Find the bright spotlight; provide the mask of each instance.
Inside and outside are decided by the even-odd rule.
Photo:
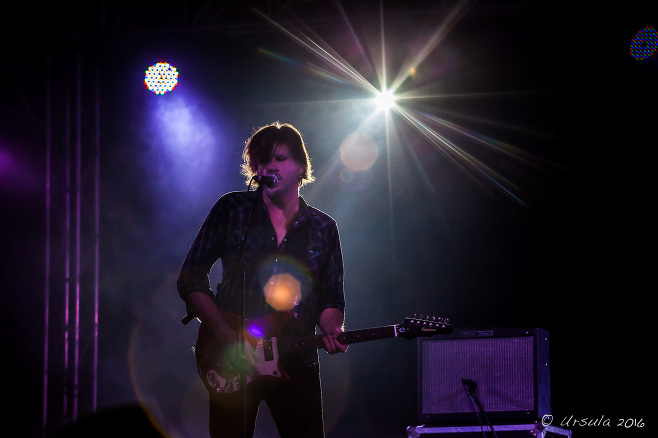
[[[145,73],[144,83],[149,90],[156,94],[160,94],[162,95],[173,90],[178,83],[178,77],[179,73],[175,67],[166,62],[159,62],[154,64],[147,69]]]
[[[388,111],[394,107],[396,98],[392,90],[384,90],[376,95],[375,100],[376,105],[379,110]]]

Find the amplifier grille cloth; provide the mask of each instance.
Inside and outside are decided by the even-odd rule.
[[[484,406],[485,412],[533,410],[534,406],[534,383],[533,336],[522,337],[461,339],[422,343],[422,409],[422,413],[459,413],[474,412],[461,381],[462,377],[477,382],[476,394]]]

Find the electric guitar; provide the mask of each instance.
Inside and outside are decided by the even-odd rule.
[[[279,360],[281,354],[306,350],[323,348],[322,334],[297,338],[283,339],[279,338],[283,324],[292,317],[290,312],[276,312],[258,320],[245,320],[245,332],[242,334],[242,318],[229,312],[222,312],[225,319],[255,350],[255,358],[253,366],[248,367],[246,378],[247,385],[256,380],[262,381],[269,380],[285,379],[289,377]],[[196,360],[199,374],[207,389],[215,393],[229,394],[238,391],[241,371],[245,366],[244,355],[234,351],[225,351],[224,346],[220,345],[206,327],[201,323],[195,350]],[[447,318],[436,318],[428,319],[407,317],[401,324],[342,332],[337,339],[343,345],[395,337],[402,337],[409,340],[417,337],[451,333],[453,329]]]

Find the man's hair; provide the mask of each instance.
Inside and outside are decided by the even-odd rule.
[[[245,183],[249,184],[252,177],[257,174],[257,168],[259,164],[267,164],[272,160],[274,153],[274,149],[276,145],[284,145],[288,146],[292,159],[304,167],[304,171],[299,180],[299,188],[314,181],[310,159],[300,132],[293,125],[276,122],[257,129],[250,138],[246,141],[242,156],[243,160],[241,167],[241,173],[247,178]]]

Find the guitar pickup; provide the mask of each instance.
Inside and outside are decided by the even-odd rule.
[[[274,356],[272,339],[271,338],[267,338],[262,340],[263,352],[263,356],[265,361],[270,361],[274,360]]]

